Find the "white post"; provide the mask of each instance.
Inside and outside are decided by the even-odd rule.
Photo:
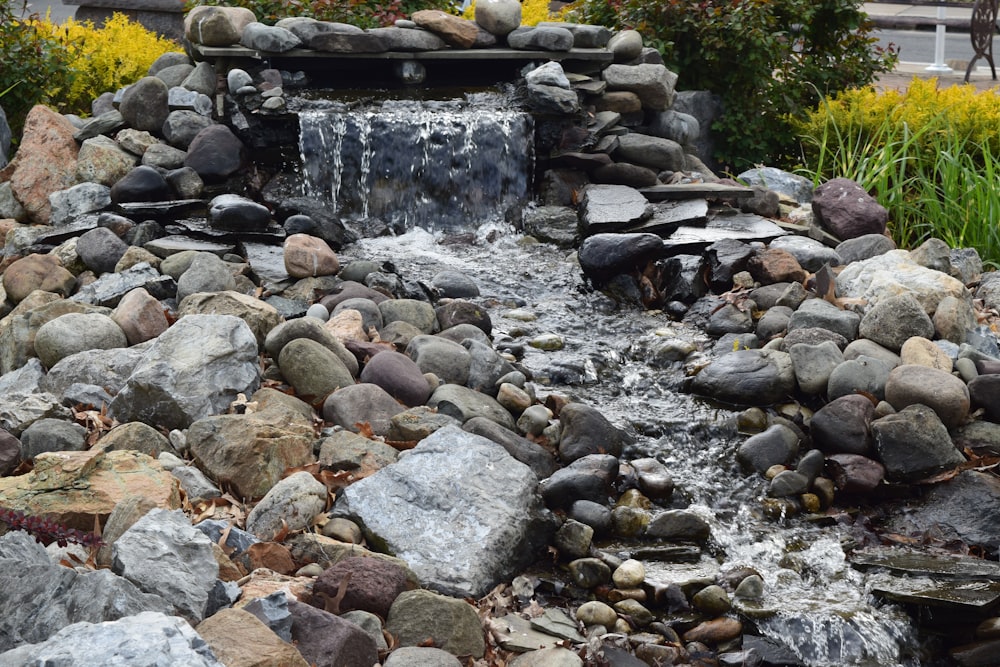
[[[946,33],[946,26],[942,23],[945,18],[946,8],[942,5],[937,6],[937,18],[939,22],[936,27],[935,44],[935,60],[933,64],[925,68],[925,71],[948,74],[953,72],[953,69],[944,62],[944,57]]]

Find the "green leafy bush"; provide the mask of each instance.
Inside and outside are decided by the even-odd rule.
[[[70,55],[66,44],[39,28],[37,15],[21,20],[26,8],[26,0],[0,0],[0,91],[3,95],[0,102],[5,110],[15,143],[20,137],[26,115],[35,104],[48,103],[71,85],[75,74],[68,66]]]
[[[200,4],[244,7],[250,9],[261,22],[271,24],[282,18],[299,16],[314,18],[318,20],[348,23],[364,28],[382,27],[392,24],[395,20],[408,17],[413,12],[424,9],[440,9],[449,11],[455,8],[455,3],[450,0],[204,0],[200,2],[189,2],[187,9]]]
[[[789,119],[815,105],[824,95],[871,83],[877,74],[893,69],[896,53],[879,49],[871,33],[873,26],[861,9],[858,0],[615,0],[579,0],[569,11],[567,19],[605,25],[614,29],[633,28],[641,33],[648,44],[660,50],[669,69],[677,73],[679,90],[708,90],[720,95],[724,109],[714,128],[718,134],[716,159],[736,171],[760,162],[784,167],[793,163],[795,142]]]

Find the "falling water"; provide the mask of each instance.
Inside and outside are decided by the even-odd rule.
[[[621,307],[600,293],[581,290],[580,270],[571,253],[545,244],[533,244],[511,233],[503,236],[494,226],[488,242],[485,228],[474,245],[439,244],[435,236],[417,229],[397,238],[367,239],[356,245],[357,258],[382,259],[391,256],[404,277],[426,281],[445,268],[463,271],[476,280],[489,307],[497,342],[523,342],[531,336],[556,331],[566,340],[563,350],[543,352],[525,344],[522,364],[533,373],[541,394],[560,391],[597,407],[613,421],[637,434],[637,441],[625,457],[654,456],[667,465],[675,480],[674,506],[697,512],[711,524],[714,547],[698,566],[711,575],[744,566],[754,567],[765,580],[765,596],[756,607],[741,610],[760,634],[784,645],[808,667],[915,667],[917,633],[910,618],[898,607],[877,602],[868,592],[870,575],[851,569],[845,555],[847,537],[838,526],[816,526],[800,520],[778,521],[763,517],[760,508],[765,482],[738,469],[735,453],[741,439],[734,426],[734,413],[703,402],[678,390],[686,371],[685,363],[666,361],[657,352],[666,340],[689,340],[701,347],[709,343],[702,333],[671,321],[664,315]],[[648,578],[671,577],[690,565],[648,561]],[[505,315],[513,309],[531,311],[538,318],[528,322]],[[623,545],[619,556],[628,557],[628,545]],[[693,364],[706,358],[696,351]]]
[[[300,140],[306,195],[329,200],[337,213],[347,220],[379,219],[398,231],[418,227],[431,230],[469,229],[489,220],[503,220],[518,215],[527,201],[533,165],[533,132],[531,116],[507,105],[502,95],[482,93],[448,101],[384,100],[353,107],[343,104],[299,112]]]

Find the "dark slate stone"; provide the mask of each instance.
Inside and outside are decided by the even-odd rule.
[[[166,201],[172,198],[172,191],[161,173],[153,167],[142,165],[131,170],[128,174],[113,185],[111,189],[111,198],[113,203]]]
[[[633,438],[609,422],[599,410],[582,403],[569,403],[562,408],[559,415],[561,430],[559,449],[559,456],[563,461],[570,462],[591,454],[609,454],[616,457],[620,456],[625,445],[631,444]]]
[[[618,473],[619,461],[616,457],[605,454],[591,454],[575,461],[540,482],[539,489],[548,507],[553,508],[565,508],[580,500],[587,500],[606,505],[612,492],[612,485]]]
[[[662,238],[653,234],[596,234],[585,239],[581,245],[578,257],[585,275],[597,285],[602,285],[617,275],[643,269],[648,262],[657,258],[663,247]]]
[[[1000,375],[996,374],[980,375],[967,384],[973,408],[983,408],[987,419],[992,422],[1000,422]]]

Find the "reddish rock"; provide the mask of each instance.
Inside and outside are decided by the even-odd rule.
[[[817,187],[813,193],[812,208],[817,221],[828,231],[841,240],[845,240],[869,234],[884,234],[889,213],[856,182],[845,178],[835,178]]]
[[[27,212],[31,221],[38,224],[49,224],[51,210],[48,195],[66,189],[76,184],[76,172],[79,147],[73,136],[76,129],[64,116],[47,107],[37,104],[27,115],[21,142],[15,161],[16,165],[10,181],[13,194]]]
[[[222,609],[197,625],[196,631],[208,643],[218,659],[228,667],[309,667],[308,663],[294,646],[284,641],[254,615],[241,609]]]
[[[105,451],[93,449],[80,452],[46,452],[35,457],[33,471],[24,475],[0,479],[0,498],[4,507],[46,517],[64,525],[86,531],[93,531],[95,515],[103,524],[116,504],[129,496],[141,496],[151,501],[156,508],[177,509],[181,506],[178,480],[151,457],[134,451]]]
[[[398,595],[409,588],[406,571],[401,567],[388,561],[362,557],[351,557],[337,563],[323,572],[317,579],[314,586],[312,602],[313,606],[340,614],[348,611],[359,610],[370,612],[383,618],[387,617],[390,608]],[[342,585],[347,585],[337,610],[327,608],[337,597]]]
[[[292,637],[299,651],[309,664],[318,667],[370,667],[378,662],[378,652],[374,639],[358,626],[337,616],[303,603],[289,599],[288,608],[293,618]]]
[[[340,267],[336,254],[325,241],[319,238],[305,234],[292,234],[286,238],[284,245],[284,261],[285,269],[291,277],[296,279],[309,277],[334,275],[338,272]]]
[[[773,248],[759,252],[748,261],[748,269],[754,279],[764,285],[785,282],[803,282],[808,275],[795,258],[787,250]]]
[[[742,634],[742,624],[737,619],[726,617],[722,617],[701,623],[684,633],[683,638],[685,642],[702,642],[708,644],[717,644],[737,638]]]
[[[418,26],[436,34],[448,44],[454,47],[468,49],[474,45],[479,34],[479,26],[474,22],[451,15],[439,10],[420,10],[412,14],[411,18]]]
[[[839,453],[826,457],[825,463],[828,472],[839,491],[851,494],[867,494],[875,490],[882,482],[885,476],[885,467],[880,463],[870,458],[856,454],[846,453]]]
[[[247,551],[246,557],[249,564],[248,569],[252,571],[262,567],[280,574],[291,575],[298,569],[289,549],[283,545],[275,542],[259,542],[251,545]]]
[[[10,265],[3,273],[3,286],[9,299],[14,303],[18,303],[36,290],[68,296],[73,290],[76,284],[76,277],[65,269],[57,257],[53,255],[33,254],[17,260]]]
[[[121,300],[112,314],[112,319],[124,332],[130,346],[155,338],[165,331],[169,326],[163,306],[143,288],[137,288],[127,293]]]

